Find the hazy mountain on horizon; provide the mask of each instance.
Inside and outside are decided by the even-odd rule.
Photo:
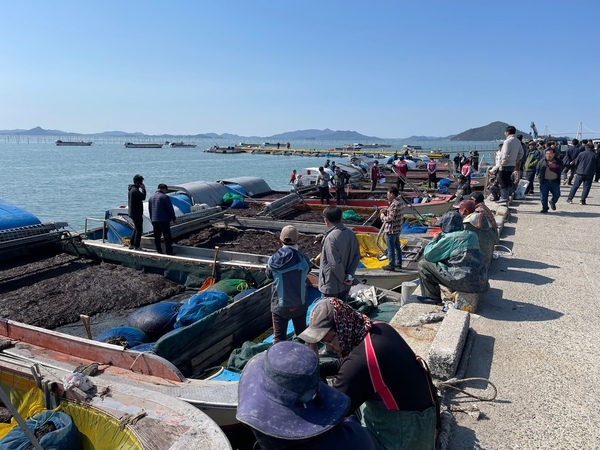
[[[347,130],[332,130],[327,128],[322,130],[314,129],[299,130],[281,133],[270,136],[244,136],[227,133],[220,134],[214,133],[179,135],[168,134],[150,135],[141,132],[107,131],[89,134],[70,132],[59,130],[46,130],[38,126],[29,130],[16,129],[12,130],[0,130],[0,135],[14,134],[19,135],[73,136],[100,137],[158,137],[169,139],[177,137],[234,140],[253,142],[284,142],[296,140],[325,140],[355,142],[364,144],[392,140],[417,141],[439,141],[444,140],[467,141],[486,141],[504,138],[503,131],[508,124],[497,121],[482,127],[472,128],[457,134],[442,137],[430,136],[412,136],[405,138],[383,138],[364,135],[355,131]],[[531,138],[528,133],[517,131],[527,138]]]

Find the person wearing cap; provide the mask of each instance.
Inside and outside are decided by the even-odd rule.
[[[498,240],[498,236],[496,227],[492,225],[488,219],[487,215],[477,210],[477,206],[474,200],[468,199],[461,202],[459,206],[459,213],[463,218],[463,223],[464,229],[472,231],[476,234],[481,251],[483,255],[485,264],[489,266],[493,257],[494,248]]]
[[[492,227],[497,233],[497,223],[495,219],[494,214],[486,205],[484,201],[484,196],[482,192],[479,191],[472,194],[470,198],[475,202],[475,211],[485,215],[489,222]]]
[[[525,177],[529,184],[528,185],[525,191],[526,195],[530,194],[534,194],[534,189],[533,185],[534,183],[537,164],[541,157],[541,152],[537,149],[537,145],[535,141],[531,140],[528,144],[528,153],[524,163]]]
[[[421,287],[422,296],[417,296],[418,300],[424,303],[441,304],[441,294],[440,285],[445,286],[451,290],[472,293],[481,293],[489,289],[487,266],[476,235],[473,231],[463,229],[463,219],[459,213],[454,211],[449,211],[439,219],[438,224],[443,230],[426,246],[423,256],[418,265],[418,270]]]
[[[350,405],[350,400],[347,395],[321,381],[319,360],[315,352],[300,343],[287,341],[273,346],[266,351],[255,356],[244,366],[238,386],[238,403],[236,418],[242,423],[250,427],[261,449],[266,450],[299,449],[324,450],[340,449],[357,450],[375,450],[374,442],[368,431],[356,421],[344,420]]]
[[[348,181],[349,177],[347,173],[341,171],[341,167],[335,167],[335,173],[333,179],[334,185],[336,192],[336,203],[338,206],[342,205],[347,205],[346,185]]]
[[[336,298],[324,298],[315,305],[311,314],[308,328],[301,334],[301,338],[315,349],[319,341],[335,352],[340,359],[321,363],[321,377],[333,377],[333,387],[350,397],[350,415],[360,411],[362,423],[372,434],[378,449],[434,449],[438,408],[436,395],[427,366],[416,355],[396,330],[387,323],[373,322],[365,315]]]
[[[397,188],[393,186],[388,188],[387,193],[387,197],[389,204],[388,208],[383,210],[380,214],[380,218],[383,230],[386,236],[386,245],[388,260],[388,264],[382,267],[383,270],[394,271],[402,268],[402,253],[399,239],[404,218],[403,217],[404,205],[399,196],[399,192]]]
[[[166,255],[173,255],[172,238],[170,226],[170,222],[176,223],[176,215],[170,198],[167,194],[168,186],[163,183],[158,185],[157,190],[150,198],[148,202],[149,213],[153,228],[155,246],[157,253],[162,254],[161,238],[164,236],[166,251]]]
[[[400,156],[398,160],[396,161],[395,165],[397,176],[396,188],[401,192],[403,192],[407,176],[408,168],[403,156]]]
[[[306,328],[306,315],[308,307],[306,278],[310,270],[310,259],[298,249],[299,234],[295,226],[285,226],[281,231],[279,239],[282,245],[268,260],[266,268],[266,275],[273,280],[271,306],[272,319],[274,336],[273,344],[287,340],[287,329],[289,320],[291,319],[297,336]]]
[[[360,261],[361,255],[358,240],[354,232],[342,223],[342,210],[336,206],[329,206],[323,211],[324,222],[328,228],[323,236],[321,248],[319,280],[318,285],[319,290],[323,296],[332,296],[346,301],[349,291],[354,281],[354,275]]]
[[[134,225],[134,229],[130,239],[129,249],[141,250],[141,237],[143,233],[143,203],[146,198],[146,191],[143,176],[136,174],[133,178],[133,184],[128,185],[128,214]]]

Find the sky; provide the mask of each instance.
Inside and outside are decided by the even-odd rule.
[[[540,133],[575,135],[581,122],[585,138],[600,138],[600,40],[595,22],[600,15],[599,0],[444,1],[267,0],[179,1],[104,0],[100,2],[62,0],[0,0],[0,130],[43,128],[88,134],[114,130],[150,134],[193,135],[203,133],[229,133],[244,136],[269,136],[283,132],[308,129],[352,130],[371,137],[402,138],[417,135],[445,137],[497,121],[507,122],[526,132],[534,121]]]

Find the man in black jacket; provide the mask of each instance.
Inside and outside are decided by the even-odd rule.
[[[583,150],[579,145],[578,139],[572,139],[572,145],[568,147],[565,157],[563,161],[564,165],[563,180],[563,185],[572,185],[572,181],[576,171],[575,166],[571,164]]]
[[[134,230],[131,237],[129,249],[140,250],[141,236],[143,233],[143,203],[146,198],[146,192],[144,182],[143,184],[144,179],[141,175],[137,174],[133,178],[133,184],[130,184],[128,188],[128,214],[134,224]]]
[[[592,144],[586,144],[584,151],[580,153],[574,161],[570,162],[573,171],[576,171],[575,183],[573,184],[568,196],[567,201],[568,203],[572,203],[573,198],[581,184],[583,184],[582,194],[581,195],[580,204],[586,205],[586,200],[589,193],[594,175],[595,175],[598,163],[598,156],[594,149]]]

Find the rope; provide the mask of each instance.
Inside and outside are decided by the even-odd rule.
[[[500,257],[500,256],[505,257],[511,257],[513,256],[513,252],[507,247],[502,245],[495,245],[493,255],[494,259],[496,259]]]
[[[456,378],[452,378],[446,381],[440,382],[434,382],[437,388],[443,392],[448,389],[452,389],[455,390],[480,401],[492,401],[496,398],[497,394],[497,387],[489,380],[484,378],[478,377],[473,377],[471,378],[466,378],[460,379]],[[464,389],[457,386],[458,384],[465,383],[471,381],[483,381],[491,387],[491,395],[478,395],[471,393]],[[487,386],[484,390],[484,392],[487,391]]]

